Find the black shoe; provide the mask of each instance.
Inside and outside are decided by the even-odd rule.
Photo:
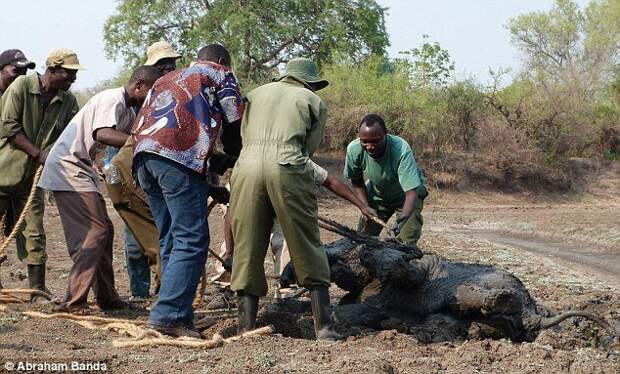
[[[245,293],[242,291],[237,292],[238,302],[238,335],[255,329],[256,323],[256,316],[257,314],[259,297]]]
[[[185,337],[189,337],[197,339],[204,339],[203,335],[198,331],[194,329],[181,325],[173,327],[166,327],[149,324],[148,327],[149,328],[159,332],[160,333],[174,338]]]
[[[333,322],[331,316],[331,308],[329,292],[327,286],[315,286],[310,291],[311,306],[313,315],[316,339],[319,340],[339,340],[343,338],[342,336],[333,330]]]
[[[32,294],[30,298],[30,303],[42,303],[52,301],[53,297],[50,292],[45,285],[45,264],[38,265],[27,265],[28,276],[29,284],[29,288],[38,290],[47,293],[51,298],[47,298],[41,295]]]
[[[96,309],[98,309],[104,311],[114,311],[134,309],[134,306],[129,303],[119,299],[116,300],[108,302],[101,302],[95,301]]]

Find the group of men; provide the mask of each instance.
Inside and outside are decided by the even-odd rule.
[[[74,313],[127,308],[115,289],[112,262],[113,227],[107,212],[97,160],[98,150],[107,145],[108,156],[103,170],[107,194],[126,225],[125,248],[132,298],[144,298],[150,296],[150,268],[155,272],[157,298],[151,309],[148,326],[170,336],[202,337],[194,324],[192,302],[205,267],[209,245],[209,198],[228,206],[225,221],[224,261],[232,267],[230,288],[238,297],[238,332],[254,330],[259,298],[268,292],[263,260],[274,234],[283,236],[278,254],[278,274],[290,260],[296,283],[309,290],[317,339],[337,339],[330,314],[330,270],[319,236],[317,195],[321,184],[358,207],[362,214],[358,229],[377,236],[383,227],[375,221],[388,219],[396,212],[398,216],[390,230],[405,242],[415,246],[421,234],[423,201],[427,194],[423,175],[408,144],[401,138],[388,134],[383,119],[375,114],[366,115],[359,124],[359,137],[347,146],[344,176],[352,182],[353,190],[310,159],[322,141],[328,110],[316,92],[328,86],[312,59],[298,58],[288,62],[282,75],[244,95],[231,68],[231,56],[224,46],[214,43],[199,50],[194,64],[177,71],[176,60],[181,57],[168,42],[157,42],[148,48],[146,64],[137,68],[124,86],[98,92],[79,111],[76,99],[68,90],[82,66],[73,50],[56,49],[47,57],[45,73],[24,74],[36,66],[17,50],[4,51],[0,58],[0,214],[5,216],[7,230],[22,212],[26,216],[17,238],[18,257],[28,265],[29,287],[45,291],[45,246],[43,190],[53,191],[72,263],[66,294],[57,309]],[[23,212],[39,164],[43,168],[33,204]],[[219,184],[219,177],[231,168],[230,190]],[[95,297],[92,307],[87,301],[91,288]]]

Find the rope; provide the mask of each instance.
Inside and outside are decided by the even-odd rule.
[[[163,345],[186,348],[203,349],[210,349],[218,347],[223,344],[230,343],[249,337],[254,336],[268,335],[273,333],[274,329],[270,326],[266,326],[227,339],[223,339],[221,335],[216,333],[211,339],[207,340],[188,338],[178,338],[174,339],[166,338],[143,338],[139,340],[114,340],[112,345],[119,348],[132,347],[157,346]]]
[[[244,333],[244,334],[225,339],[219,334],[214,334],[212,338],[207,340],[186,337],[174,338],[168,337],[154,330],[138,326],[145,325],[147,321],[137,321],[122,319],[93,316],[80,316],[67,313],[55,313],[49,314],[33,311],[27,311],[20,314],[30,317],[48,319],[62,319],[71,321],[84,327],[91,330],[98,329],[120,333],[132,337],[132,339],[118,339],[112,341],[112,345],[119,348],[132,347],[157,346],[172,346],[184,348],[205,349],[217,348],[223,344],[234,342],[246,337],[273,334],[274,330],[272,326],[268,326]],[[1,311],[7,310],[4,307]]]
[[[10,243],[17,235],[21,226],[25,219],[26,214],[27,214],[33,205],[35,196],[36,196],[37,186],[39,180],[44,166],[39,166],[36,171],[31,189],[26,203],[18,219],[15,223],[10,234],[5,238],[3,243],[0,247],[0,256],[3,256],[6,249]],[[5,217],[3,217],[2,220],[3,225],[2,229],[4,230]]]
[[[23,303],[27,301],[20,298],[11,294],[16,294],[32,296],[39,296],[44,298],[49,301],[52,299],[51,295],[44,291],[35,289],[6,289],[0,288],[0,303]]]

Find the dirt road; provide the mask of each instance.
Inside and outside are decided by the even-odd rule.
[[[69,321],[33,319],[19,313],[33,306],[13,304],[8,311],[0,312],[0,373],[5,361],[106,363],[109,372],[118,373],[362,373],[404,373],[421,372],[462,373],[467,372],[504,373],[620,373],[620,344],[608,340],[584,321],[565,322],[556,328],[542,333],[533,343],[515,344],[507,340],[457,341],[423,344],[412,337],[395,331],[365,332],[344,342],[330,343],[290,338],[279,332],[271,336],[253,338],[212,350],[196,351],[168,347],[125,349],[112,347],[111,341],[120,337],[117,333],[86,329]],[[618,260],[620,253],[620,198],[612,196],[605,200],[590,195],[559,197],[542,202],[527,196],[505,196],[497,194],[447,194],[434,191],[425,205],[425,226],[421,248],[451,259],[494,264],[511,272],[523,280],[537,301],[554,310],[582,309],[594,312],[613,322],[620,322],[620,287],[618,283]],[[46,210],[49,255],[48,270],[50,288],[59,295],[63,294],[70,265],[58,214],[53,206]],[[320,201],[320,212],[352,227],[358,218],[356,210],[327,194]],[[111,213],[116,229],[114,265],[117,287],[124,297],[128,297],[128,285],[122,249],[122,227],[119,217]],[[12,246],[10,259],[0,269],[6,287],[24,287],[27,283],[24,277],[25,267],[16,260]],[[233,334],[235,327],[234,313],[225,315],[207,333],[219,332],[226,336]],[[216,212],[211,218],[212,248],[218,248],[222,240],[221,221]],[[119,317],[145,320],[149,314],[144,303],[136,311],[111,314]],[[324,242],[336,239],[333,234],[322,232]],[[343,294],[334,288],[331,293],[336,296]],[[47,311],[46,306],[33,308]],[[209,286],[207,300],[213,290]],[[210,259],[209,272],[214,268]],[[271,272],[271,261],[266,266]]]

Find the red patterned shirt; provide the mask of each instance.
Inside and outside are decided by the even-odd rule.
[[[188,68],[168,73],[157,81],[148,95],[135,123],[132,132],[135,138],[134,156],[141,152],[154,153],[177,162],[201,174],[206,171],[206,161],[211,155],[222,125],[228,126],[242,117],[244,107],[237,80],[231,70],[221,65],[211,62],[206,63],[198,63]]]

